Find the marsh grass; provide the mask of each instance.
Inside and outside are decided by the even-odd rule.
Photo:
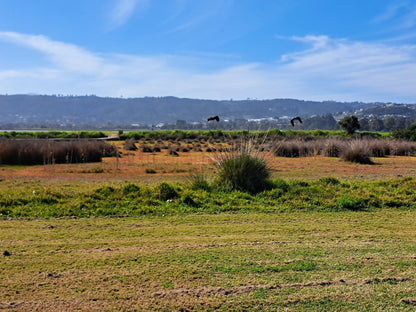
[[[358,141],[350,141],[347,145],[342,151],[341,155],[341,159],[345,161],[353,162],[361,164],[374,164],[370,157],[371,153],[370,148],[368,145],[362,144],[362,142]]]
[[[362,164],[374,164],[370,157],[405,156],[411,156],[415,154],[416,150],[416,143],[404,141],[381,138],[360,138],[352,139],[329,137],[331,138],[305,139],[279,139],[274,141],[271,145],[271,149],[274,155],[280,157],[304,157],[321,155],[327,157],[340,157],[342,160]]]
[[[100,141],[83,140],[69,141],[54,141],[39,139],[23,139],[19,140],[9,139],[0,139],[0,164],[21,165],[39,165],[63,163],[73,163],[100,162],[103,157],[116,155],[117,151],[116,147],[107,143]]]

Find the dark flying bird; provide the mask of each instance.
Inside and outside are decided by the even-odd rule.
[[[302,123],[302,122],[301,118],[297,116],[297,117],[292,118],[291,121],[290,120],[292,126],[294,127],[294,121],[297,120],[301,123]]]
[[[212,116],[214,117],[210,117],[206,120],[209,121],[217,120],[215,121],[219,122],[220,118],[219,120],[219,116]]]

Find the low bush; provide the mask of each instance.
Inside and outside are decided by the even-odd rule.
[[[272,185],[273,189],[280,189],[285,192],[287,192],[289,189],[289,184],[285,181],[281,179],[276,179],[272,181]]]
[[[319,180],[322,184],[331,185],[336,185],[340,183],[341,182],[337,179],[332,177],[322,177],[324,178],[320,178]]]
[[[174,199],[179,196],[177,192],[173,186],[166,182],[163,182],[157,186],[156,191],[157,189],[158,198],[164,201],[166,201]]]
[[[181,202],[186,205],[189,206],[196,208],[197,208],[201,205],[191,196],[193,195],[186,193],[188,194],[184,194],[181,198]]]
[[[339,197],[338,204],[339,208],[343,210],[351,210],[356,211],[365,209],[367,205],[365,200],[361,198],[352,198],[348,196],[344,196],[340,198]]]
[[[128,183],[128,184],[124,186],[123,190],[123,194],[128,195],[126,194],[139,193],[140,191],[140,187],[135,184],[131,183]]]

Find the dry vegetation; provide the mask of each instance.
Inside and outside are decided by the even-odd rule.
[[[217,169],[212,158],[234,148],[239,138],[144,137],[109,142],[121,152],[121,157],[108,157],[97,163],[61,163],[44,161],[45,165],[21,166],[0,165],[0,209],[22,209],[31,219],[12,218],[0,220],[0,308],[15,311],[215,311],[414,311],[416,302],[416,216],[414,191],[416,172],[415,143],[385,139],[376,139],[312,138],[306,137],[289,139],[278,136],[258,139],[257,145],[272,172],[273,189],[255,195],[238,191],[212,190],[210,183]],[[33,218],[34,214],[44,215],[54,207],[77,214],[78,218]],[[358,155],[367,155],[374,164],[362,164],[341,159],[352,146]],[[126,207],[133,207],[132,217],[93,217],[95,212],[116,211],[118,216],[129,213]],[[198,188],[188,186],[197,182]],[[326,212],[317,212],[326,206]]]
[[[169,142],[169,141],[139,139],[134,141],[139,150],[124,149],[124,141],[109,142],[120,150],[120,157],[105,157],[100,163],[60,164],[46,161],[46,165],[24,166],[0,166],[0,178],[50,181],[56,183],[60,181],[67,181],[77,183],[81,181],[94,181],[98,183],[109,181],[131,181],[145,183],[158,183],[164,181],[175,182],[186,182],[190,173],[202,173],[209,178],[214,174],[215,170],[212,158],[219,153],[233,147],[234,141],[203,142],[190,140]],[[342,162],[339,157],[352,142],[344,139],[294,140],[273,141],[269,141],[262,144],[260,138],[258,143],[261,153],[266,153],[266,161],[271,169],[272,178],[312,180],[327,176],[333,176],[341,178],[380,179],[386,179],[401,176],[416,176],[415,158],[413,156],[416,142],[396,141],[389,139],[377,139],[361,141],[357,141],[357,146],[363,146],[366,150],[370,150],[371,159],[375,164],[374,166],[360,165],[350,162]],[[277,156],[281,150],[288,157]]]
[[[67,141],[57,141],[41,139],[3,139],[0,139],[0,164],[17,165],[42,165],[60,163],[67,163],[71,164],[76,163],[100,162],[104,156],[116,156],[116,151],[115,147],[102,141],[81,140]]]

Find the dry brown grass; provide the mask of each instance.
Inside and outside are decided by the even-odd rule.
[[[175,181],[179,182],[186,181],[190,173],[200,172],[209,177],[214,174],[215,168],[212,158],[213,153],[196,151],[196,148],[185,152],[178,151],[179,157],[170,155],[168,149],[161,149],[161,152],[145,153],[140,150],[132,151],[123,149],[123,141],[111,143],[118,146],[122,152],[122,157],[103,158],[102,163],[66,164],[57,164],[33,166],[0,166],[0,178],[13,180],[72,181],[133,181],[151,183],[165,181],[171,182]],[[269,166],[272,170],[272,178],[295,179],[318,179],[322,177],[331,176],[342,178],[384,179],[405,176],[416,176],[416,157],[402,156],[375,157],[371,159],[376,163],[372,166],[355,164],[342,161],[338,158],[319,156],[313,156],[297,158],[277,157],[270,155],[265,157]],[[328,142],[325,148],[334,152],[335,143]],[[400,148],[405,142],[394,146],[398,155]],[[145,173],[148,169],[155,170],[155,174]],[[218,149],[224,146],[219,144]]]

